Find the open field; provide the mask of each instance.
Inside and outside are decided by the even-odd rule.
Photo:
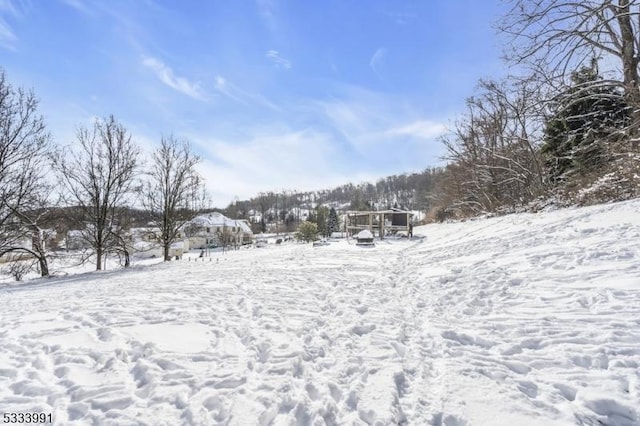
[[[386,240],[367,250],[343,240],[324,247],[293,244],[215,254],[211,261],[181,261],[14,284],[0,286],[0,412],[47,412],[60,424],[195,424],[270,425],[309,424],[558,425],[581,424],[640,425],[640,200],[615,204],[419,227],[414,231],[427,237],[422,240]]]

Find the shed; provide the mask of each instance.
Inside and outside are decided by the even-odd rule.
[[[388,210],[374,211],[348,211],[346,218],[346,230],[352,235],[362,230],[366,229],[373,233],[377,232],[381,240],[389,233],[393,234],[399,231],[409,232],[412,221],[413,212],[394,208]]]

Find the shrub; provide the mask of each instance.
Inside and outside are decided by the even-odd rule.
[[[308,221],[304,221],[298,228],[296,235],[296,239],[306,242],[311,242],[317,240],[318,228],[316,224]]]

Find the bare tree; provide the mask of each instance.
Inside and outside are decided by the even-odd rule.
[[[79,207],[81,229],[84,240],[88,243],[96,257],[96,270],[103,269],[102,258],[118,247],[118,236],[123,230],[125,224],[119,223],[118,212],[132,194],[138,166],[139,150],[126,129],[111,115],[108,119],[95,121],[92,129],[81,127],[77,133],[78,146],[59,153],[55,156],[54,164],[67,195],[68,202]]]
[[[447,168],[447,173],[450,208],[457,208],[466,213],[475,213],[520,205],[540,194],[544,185],[544,173],[538,154],[540,136],[538,111],[534,106],[539,104],[536,90],[521,82],[512,84],[481,81],[479,94],[467,100],[467,114],[460,119],[452,133],[442,139],[452,165]]]
[[[14,217],[16,220],[13,227],[14,231],[12,238],[4,240],[5,243],[12,241],[13,245],[8,245],[0,252],[0,256],[6,254],[11,253],[18,254],[17,258],[21,258],[20,254],[25,254],[33,258],[36,262],[41,276],[45,277],[49,276],[49,254],[45,242],[53,231],[50,229],[44,229],[43,226],[48,222],[47,218],[49,210],[49,205],[43,203],[47,200],[37,200],[41,202],[30,209],[26,210],[13,209]],[[33,262],[25,264],[34,266]],[[18,240],[22,238],[22,245]],[[30,242],[31,248],[27,247]]]
[[[157,220],[158,229],[157,237],[163,248],[164,261],[170,261],[170,246],[177,240],[183,225],[194,217],[200,209],[204,207],[206,200],[202,178],[197,173],[195,169],[201,158],[192,151],[188,142],[181,142],[172,136],[162,138],[161,144],[153,154],[151,168],[148,174],[149,179],[144,188],[143,203],[151,215]]]
[[[47,156],[51,147],[49,134],[46,129],[43,117],[37,114],[38,101],[33,93],[20,88],[15,89],[7,82],[5,72],[0,68],[0,257],[10,253],[25,255],[38,259],[41,275],[45,276],[49,275],[46,253],[42,240],[42,231],[39,220],[49,191],[45,181],[47,166]]]
[[[519,64],[526,64],[548,78],[549,82],[555,80],[566,83],[573,71],[587,65],[594,57],[609,65],[608,79],[596,83],[601,85],[605,82],[614,87],[621,87],[624,91],[626,102],[634,108],[634,116],[629,130],[632,137],[637,137],[640,129],[640,84],[639,73],[640,51],[640,0],[511,0],[512,7],[498,27],[512,37],[507,52],[507,58]]]

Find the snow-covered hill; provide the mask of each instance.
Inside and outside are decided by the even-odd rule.
[[[184,424],[287,425],[291,424],[540,425],[640,425],[640,200],[615,204],[420,227],[414,231],[427,237],[423,240],[386,240],[367,250],[344,240],[321,248],[294,244],[231,252],[218,258],[183,261],[4,286],[0,290],[0,412],[50,412],[57,424]]]

